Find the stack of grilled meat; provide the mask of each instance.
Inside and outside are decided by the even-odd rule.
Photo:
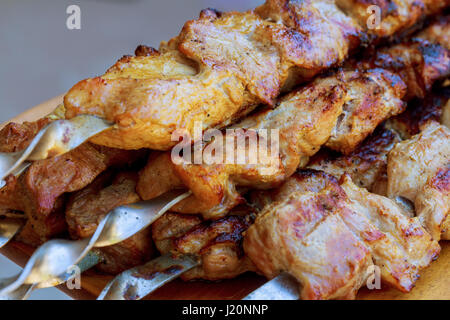
[[[9,176],[0,193],[0,215],[22,215],[28,221],[16,240],[36,246],[54,237],[86,238],[92,235],[102,218],[115,207],[155,198],[172,189],[189,189],[193,194],[176,205],[149,228],[117,245],[100,249],[105,260],[98,267],[101,271],[114,274],[143,263],[163,253],[200,255],[202,264],[181,276],[186,280],[200,279],[215,280],[231,278],[248,271],[260,273],[270,279],[286,271],[298,279],[303,299],[353,299],[367,280],[370,266],[380,267],[382,281],[404,292],[412,289],[422,269],[439,256],[439,240],[450,240],[450,82],[450,17],[444,12],[450,5],[449,0],[374,0],[381,10],[380,24],[373,28],[368,25],[367,0],[268,0],[253,11],[223,13],[209,9],[202,11],[198,19],[187,22],[178,36],[162,44],[159,50],[144,46],[138,46],[135,56],[124,56],[102,76],[82,81],[73,87],[64,98],[63,117],[69,119],[81,114],[97,115],[117,124],[69,153],[33,163],[20,177]],[[249,163],[174,163],[171,158],[172,134],[180,129],[194,136],[194,124],[199,121],[203,130],[211,128],[260,132],[264,129],[279,129],[279,153],[268,155],[269,168]],[[13,152],[23,149],[42,127],[58,117],[53,115],[32,123],[9,123],[0,133],[0,151]],[[235,145],[232,154],[241,151]]]

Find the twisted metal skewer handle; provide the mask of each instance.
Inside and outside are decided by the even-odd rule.
[[[127,239],[147,227],[173,206],[190,195],[191,191],[180,194],[180,192],[171,192],[163,195],[150,201],[143,202],[128,206],[119,207],[113,210],[102,220],[93,236],[90,238],[76,241],[62,240],[52,240],[47,242],[37,249],[28,262],[21,274],[12,279],[0,279],[0,296],[4,296],[19,288],[22,284],[30,284],[46,282],[66,272],[69,268],[77,263],[94,247],[101,247],[113,245]]]

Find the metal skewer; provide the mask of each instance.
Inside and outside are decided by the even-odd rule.
[[[141,266],[136,267],[123,272],[110,281],[100,294],[97,300],[139,300],[152,293],[156,290],[169,282],[173,281],[184,273],[200,265],[201,263],[199,257],[192,255],[173,256],[170,254],[166,254],[147,263]],[[245,297],[243,300],[299,300],[299,285],[295,278],[286,273],[282,273]]]
[[[78,263],[92,248],[110,246],[118,243],[132,236],[147,227],[177,203],[189,196],[192,192],[188,191],[180,195],[180,192],[170,192],[163,195],[150,201],[146,201],[127,206],[122,206],[114,209],[102,220],[93,236],[89,238],[76,241],[62,240],[50,240],[37,249],[28,262],[21,274],[15,277],[6,279],[0,279],[0,296],[6,295],[17,289],[24,284],[30,284],[46,282],[65,273],[68,268]]]
[[[112,127],[112,124],[102,119],[93,116],[85,115],[81,115],[69,120],[58,120],[53,122],[41,130],[34,138],[26,149],[20,152],[8,153],[0,153],[0,180],[2,180],[10,174],[14,172],[19,168],[23,169],[22,165],[26,161],[33,161],[45,159],[65,153],[77,147],[90,138],[103,131]]]
[[[197,256],[190,255],[186,255],[175,257],[170,254],[166,254],[153,260],[146,264],[125,271],[108,283],[99,296],[97,300],[140,300],[157,289],[169,282],[175,279],[185,272],[199,265],[200,261]]]

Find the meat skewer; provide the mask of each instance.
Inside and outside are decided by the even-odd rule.
[[[368,138],[362,146],[352,154],[335,159],[328,159],[326,167],[324,159],[313,161],[312,166],[321,166],[333,172],[338,176],[346,171],[363,183],[373,186],[377,181],[379,176],[386,167],[387,159],[387,154],[400,139],[388,129],[380,128],[375,134]],[[203,227],[199,229],[197,224],[201,219],[195,216],[168,213],[153,224],[153,236],[161,253],[176,253],[177,260],[166,260],[165,269],[169,269],[180,264],[179,255],[197,254],[204,251],[198,243],[210,243],[200,240],[198,233]],[[354,199],[359,197],[354,195],[362,192],[359,201],[373,197],[375,201],[388,203],[392,208],[386,210],[384,214],[386,221],[395,221],[399,219],[403,222],[386,229],[379,226],[373,226],[372,236],[376,230],[389,239],[378,236],[380,243],[392,241],[392,234],[400,234],[407,229],[415,230],[416,240],[411,240],[410,236],[404,237],[407,248],[416,248],[418,252],[415,257],[423,260],[422,267],[430,262],[439,251],[437,243],[433,242],[427,247],[430,236],[419,226],[418,221],[410,220],[404,216],[400,209],[383,197],[372,195],[353,185],[348,177],[343,184],[346,193],[350,193]],[[139,268],[133,269],[122,274],[112,281],[104,290],[101,299],[124,299],[137,298],[129,293],[139,291],[139,299],[152,292],[156,288],[162,283],[150,275],[161,273],[161,268],[142,267],[140,272],[136,272]],[[393,283],[402,290],[411,290],[411,284],[404,286],[410,281],[415,281],[413,276],[407,275],[418,271],[414,266],[416,261],[408,257],[409,253],[400,250],[400,255],[397,259],[392,253],[393,247],[400,246],[394,241],[389,244],[387,248],[383,250],[375,244],[374,249],[377,256],[377,263],[381,263],[380,259],[395,259],[390,263],[384,260],[383,265],[389,265],[383,269],[384,280]],[[293,192],[297,192],[301,189],[319,186],[324,187],[335,179],[318,171],[301,171],[291,178],[277,191],[255,192],[256,196],[252,200],[264,208],[264,199],[271,198],[270,202],[284,198]],[[234,276],[245,270],[255,271],[254,266],[242,261],[240,267],[230,267],[236,264],[229,261],[234,258],[224,258],[220,251],[207,249],[213,258],[202,257],[202,266],[196,271],[189,271],[193,267],[177,269],[176,275],[166,275],[172,279],[183,273],[182,277],[186,280],[194,279],[198,277],[204,279],[220,279],[227,278],[225,269],[218,268],[214,261],[222,261],[234,272]],[[279,296],[285,299],[298,299],[298,290],[292,288],[293,283],[289,276],[281,276],[269,282],[262,293],[258,290],[253,294],[249,295],[246,299],[274,299]],[[395,277],[401,276],[403,280],[398,280],[386,273],[386,268],[393,270],[401,266],[405,257],[408,262],[403,270],[391,271]],[[216,278],[209,273],[206,265],[211,258],[216,269]],[[343,239],[337,238],[337,246],[342,245]],[[375,175],[372,169],[368,170],[369,166],[377,167]],[[353,166],[344,167],[345,162],[353,163]],[[229,229],[219,228],[221,232],[230,232]],[[424,246],[417,245],[416,241],[420,241]],[[374,219],[380,219],[380,217],[375,213]],[[391,255],[382,252],[391,250]],[[368,242],[373,246],[372,242],[377,240],[373,239]],[[348,298],[354,296],[350,291]],[[335,171],[339,167],[344,171]],[[352,219],[351,215],[347,215],[347,219]],[[322,234],[334,234],[330,231]],[[208,234],[216,233],[204,231]],[[374,207],[372,203],[368,208]],[[400,264],[395,267],[395,262]]]
[[[58,120],[49,124],[37,133],[27,147],[22,151],[18,152],[0,153],[0,181],[3,181],[9,174],[16,173],[20,173],[28,166],[30,161],[34,161],[41,160],[63,154],[79,146],[90,138],[102,131],[111,127],[111,125],[103,120],[93,116],[81,115],[70,120]]]
[[[79,116],[97,123],[89,128],[80,140],[84,141],[99,132],[104,131],[91,140],[97,143],[124,149],[149,148],[167,150],[174,144],[169,138],[174,130],[184,128],[191,133],[195,121],[203,121],[206,128],[224,126],[249,112],[261,103],[271,104],[281,91],[308,79],[327,68],[339,64],[354,50],[369,39],[373,42],[411,28],[425,16],[438,13],[449,4],[444,1],[402,2],[381,17],[380,28],[367,28],[367,18],[362,12],[368,7],[364,1],[356,1],[351,5],[346,1],[332,1],[328,0],[295,2],[287,0],[268,0],[264,5],[244,13],[220,13],[209,9],[202,12],[199,19],[187,22],[180,35],[161,46],[160,52],[152,48],[139,47],[136,57],[124,57],[101,77],[84,80],[72,88],[64,98],[65,118],[69,120]],[[6,169],[0,174],[2,178],[28,158],[28,152],[22,156],[2,157],[6,162]],[[62,144],[68,138],[50,134],[46,142]],[[96,115],[116,124],[114,128],[107,124],[100,124],[101,120],[86,115]],[[66,146],[57,152],[62,153],[75,147],[79,144]],[[52,154],[45,153],[30,160],[42,159]],[[44,128],[31,146],[39,142],[39,136],[45,132]],[[49,126],[56,126],[63,122],[58,122]]]
[[[336,156],[328,152],[323,152],[312,159],[308,165],[308,168],[323,170],[337,177],[347,174],[360,186],[378,191],[385,195],[385,189],[376,185],[383,185],[387,168],[388,154],[401,139],[399,134],[395,131],[381,126],[356,150],[348,155]],[[178,215],[174,213],[168,213],[152,225],[155,240],[160,252],[164,253],[173,252],[173,243],[187,243],[189,249],[189,240],[194,243],[198,243],[198,237],[188,235],[197,233],[195,226],[201,219],[195,216]],[[129,283],[135,283],[137,288],[140,288],[140,299],[153,291],[138,284],[142,282],[152,282],[152,288],[159,287],[160,282],[152,277],[144,277],[142,272],[138,279],[132,277],[126,272],[111,282],[104,290],[101,299],[127,299],[131,296],[125,293],[129,290],[133,291],[135,287]],[[290,276],[285,274],[279,276],[251,294],[245,299],[299,299],[296,281]],[[437,117],[445,112],[441,110],[447,101],[432,94],[425,104],[421,101],[410,107],[405,114],[396,117],[404,122],[404,118],[410,118],[407,122],[410,128],[418,127],[415,122]],[[252,200],[258,207],[262,208],[275,199],[286,197],[288,193],[302,186],[305,175],[321,175],[317,172],[310,173],[301,171],[300,175],[296,174],[286,182],[284,186],[276,191],[254,192],[255,196]],[[205,273],[208,267],[202,267],[200,272],[192,272],[187,269],[180,268],[179,273],[183,272],[186,280],[192,279],[192,275],[185,275],[188,271],[195,277],[215,279]],[[347,179],[347,192],[353,192],[359,189]],[[217,273],[220,279],[224,277],[224,270],[218,268]],[[195,252],[176,249],[175,252],[186,254]],[[420,116],[416,116],[416,105],[421,107]],[[385,126],[391,127],[393,122],[399,122],[394,118]],[[179,260],[171,264],[166,260],[166,267],[176,265]],[[219,256],[211,261],[227,260]],[[120,289],[111,285],[116,282],[120,283]],[[152,274],[155,270],[149,268],[146,275]],[[417,222],[411,221],[413,228],[417,226]],[[361,198],[368,199],[367,193]],[[247,268],[243,270],[253,270],[254,267]],[[405,215],[401,208],[396,208]],[[178,273],[171,278],[179,277]],[[411,114],[416,117],[411,120]],[[431,259],[425,257],[425,262]],[[243,267],[248,264],[242,263]],[[267,198],[271,198],[268,203]],[[436,245],[434,249],[436,255]]]

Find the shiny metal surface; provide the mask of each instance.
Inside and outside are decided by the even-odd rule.
[[[96,231],[92,237],[75,241],[65,240],[50,240],[37,249],[31,257],[22,272],[15,277],[6,279],[0,279],[0,296],[4,296],[18,289],[21,285],[48,282],[64,273],[72,266],[81,261],[92,248],[113,245],[122,241],[137,233],[147,227],[175,204],[189,196],[192,192],[186,192],[180,195],[180,192],[170,192],[152,200],[128,206],[123,206],[115,209],[108,214],[100,223]]]
[[[53,122],[41,130],[34,138],[26,149],[20,152],[10,153],[0,153],[0,180],[2,180],[11,173],[15,173],[16,170],[23,171],[23,165],[25,161],[36,161],[63,154],[77,147],[87,140],[91,137],[99,133],[112,127],[111,124],[97,117],[85,115],[81,115],[70,120],[58,120]]]
[[[268,282],[262,286],[245,297],[243,300],[299,300],[299,285],[295,278],[290,275],[286,273],[283,273]]]
[[[2,296],[0,296],[0,300],[24,300],[28,299],[32,292],[37,289],[47,288],[56,286],[64,283],[72,279],[76,276],[74,270],[71,272],[66,272],[61,275],[57,277],[45,282],[34,284],[24,284],[15,290],[8,293]],[[93,250],[87,254],[85,258],[81,261],[77,265],[81,273],[93,267],[102,261],[101,256],[97,252]],[[13,279],[4,279],[5,285],[12,283]],[[0,286],[3,284],[0,280]]]
[[[7,218],[3,219],[0,219],[0,248],[7,244],[20,230],[24,224],[24,219],[16,219]]]
[[[185,272],[199,265],[200,261],[196,257],[188,255],[177,257],[168,254],[157,258],[144,265],[134,268],[128,270],[119,275],[106,286],[99,296],[97,300],[140,300],[157,289],[169,282],[175,279]]]

